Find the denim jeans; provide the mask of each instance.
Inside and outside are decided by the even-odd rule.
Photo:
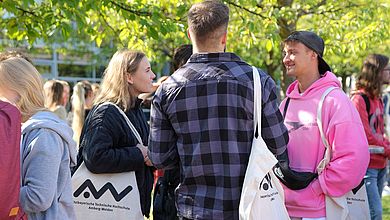
[[[386,168],[380,169],[375,169],[369,168],[366,173],[365,182],[368,198],[370,210],[371,220],[382,220],[382,204],[381,197],[384,186],[386,172]]]

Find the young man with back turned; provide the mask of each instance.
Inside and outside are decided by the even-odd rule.
[[[227,37],[227,29],[229,18],[229,10],[227,6],[217,1],[205,1],[193,5],[188,14],[188,35],[192,42],[194,54],[190,58],[188,62],[178,70],[160,86],[152,103],[151,116],[151,128],[149,148],[149,156],[156,167],[167,169],[179,166],[181,175],[180,183],[175,192],[179,218],[184,219],[238,219],[238,213],[241,192],[252,144],[254,129],[253,122],[254,98],[252,66],[246,63],[233,53],[225,52]],[[259,70],[262,89],[262,136],[272,153],[279,155],[285,152],[288,135],[282,116],[278,109],[275,83],[267,74]]]

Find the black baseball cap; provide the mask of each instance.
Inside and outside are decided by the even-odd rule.
[[[324,47],[325,47],[323,39],[313,32],[307,31],[295,31],[288,36],[284,42],[294,41],[298,41],[303,44],[307,47],[314,51],[318,54],[318,65],[319,73],[322,75],[326,72],[331,70],[330,66],[328,65],[322,57],[323,57]]]

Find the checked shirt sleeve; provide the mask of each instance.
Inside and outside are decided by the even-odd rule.
[[[288,135],[288,131],[284,124],[282,115],[279,110],[278,106],[276,88],[274,81],[270,77],[266,77],[264,80],[262,79],[262,115],[262,137],[269,149],[273,154],[278,155],[282,154],[285,150],[289,139]]]
[[[165,97],[160,87],[157,91],[152,103],[151,110],[151,115],[149,141],[148,154],[154,166],[157,168],[171,169],[177,165],[179,158],[176,145],[177,139],[174,129],[169,121],[167,116],[164,112],[162,105],[163,99]]]

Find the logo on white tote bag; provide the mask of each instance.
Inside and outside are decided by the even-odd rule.
[[[108,182],[99,190],[97,190],[90,179],[88,179],[74,192],[73,196],[77,198],[83,191],[84,193],[83,195],[85,199],[90,197],[90,193],[87,191],[84,192],[84,190],[88,188],[91,193],[95,199],[99,199],[108,189],[110,191],[114,199],[118,202],[123,199],[126,195],[132,191],[133,187],[130,185],[125,188],[122,192],[118,193],[114,186],[109,182]]]
[[[271,175],[269,174],[271,173],[267,173],[263,179],[260,183],[259,187],[260,193],[260,198],[264,199],[265,198],[269,198],[271,202],[272,201],[275,200],[275,195],[277,195],[279,194],[278,190],[274,188]]]
[[[270,189],[271,188],[273,188],[270,174],[268,172],[266,175],[260,183],[259,189],[261,190],[265,190],[266,191]]]

